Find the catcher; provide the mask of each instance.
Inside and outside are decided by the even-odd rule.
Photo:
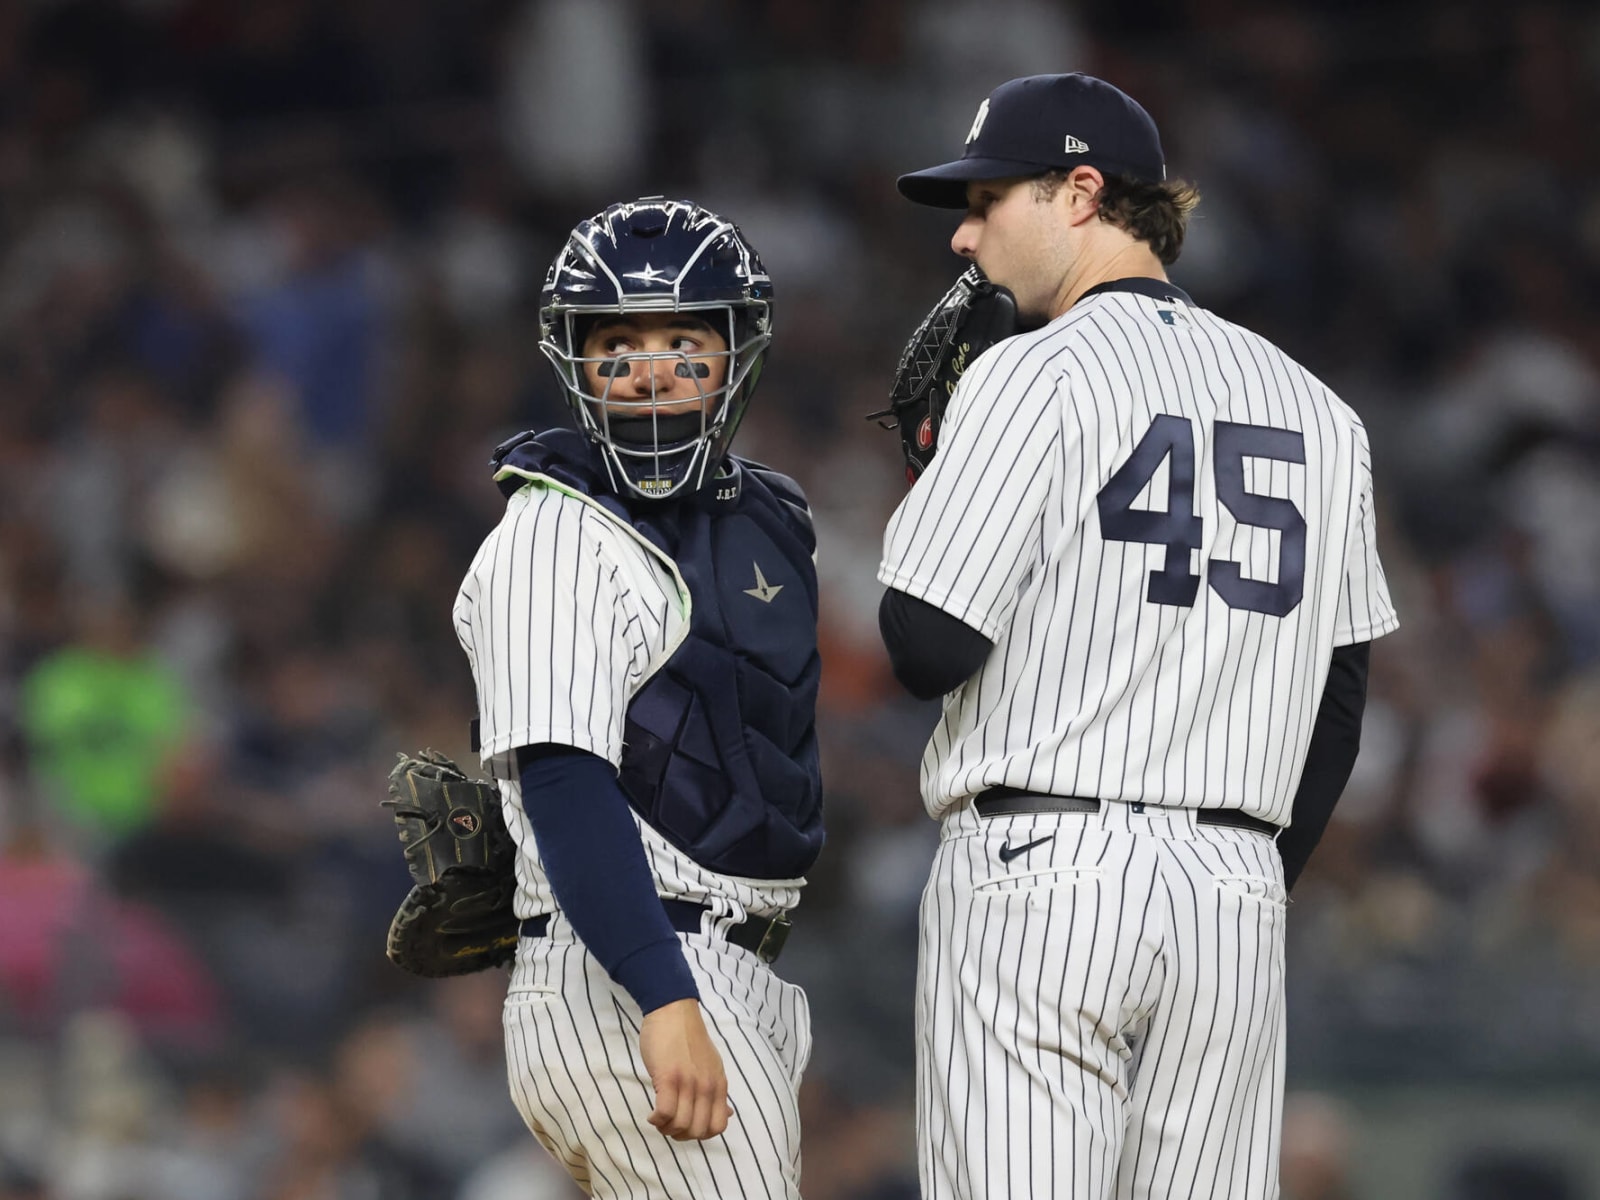
[[[391,930],[390,957],[423,975],[512,964],[504,1016],[512,1097],[533,1133],[594,1196],[799,1196],[798,1086],[811,1049],[805,994],[773,973],[805,876],[822,846],[822,793],[814,723],[819,674],[815,540],[805,499],[792,480],[728,452],[760,375],[771,334],[771,280],[737,227],[693,203],[649,198],[610,207],[575,228],[548,273],[540,299],[541,347],[553,366],[578,429],[519,435],[494,450],[495,478],[508,503],[503,520],[483,543],[460,589],[453,620],[477,682],[480,752],[498,795],[429,757],[396,768],[394,811],[419,882]]]

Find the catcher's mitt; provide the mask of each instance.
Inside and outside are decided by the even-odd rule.
[[[389,776],[389,798],[380,803],[391,809],[414,884],[393,918],[387,936],[387,957],[405,970],[428,978],[470,973],[511,962],[518,937],[518,922],[512,910],[515,847],[504,825],[498,788],[492,783],[470,780],[447,756],[427,749],[417,756],[401,755]]]
[[[945,408],[967,366],[982,352],[1019,331],[1015,300],[1010,291],[989,281],[976,264],[969,266],[917,327],[901,354],[887,409],[868,415],[887,429],[899,428],[909,483],[914,483],[934,457]]]

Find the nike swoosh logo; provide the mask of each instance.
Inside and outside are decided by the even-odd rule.
[[[1049,835],[1024,844],[1015,848],[1011,848],[1008,841],[1002,845],[998,852],[998,856],[1003,863],[1008,863],[1030,850],[1053,840],[1054,835]]]

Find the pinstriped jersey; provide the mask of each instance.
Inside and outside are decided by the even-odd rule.
[[[555,743],[588,751],[620,767],[627,705],[647,680],[667,662],[689,631],[690,597],[673,562],[630,527],[589,498],[538,476],[510,497],[502,520],[482,543],[459,590],[453,612],[456,634],[471,664],[477,694],[482,762],[500,785],[505,821],[518,847],[516,912],[522,917],[553,911],[557,908],[521,799],[515,753],[519,746]],[[746,880],[711,871],[692,860],[633,812],[658,894],[708,904],[716,915],[769,914],[795,906],[803,880]]]
[[[900,504],[887,529],[879,580],[955,616],[996,643],[982,669],[949,696],[922,761],[922,791],[934,817],[991,786],[1172,806],[1230,808],[1287,825],[1333,648],[1376,638],[1398,626],[1376,548],[1369,447],[1361,420],[1323,384],[1265,340],[1195,305],[1180,290],[1155,280],[1126,280],[1094,290],[1048,326],[993,346],[971,365],[950,399],[935,460]]]

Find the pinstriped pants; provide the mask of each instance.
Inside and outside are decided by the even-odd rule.
[[[706,1025],[722,1057],[734,1114],[724,1135],[701,1142],[672,1140],[647,1123],[655,1095],[638,1049],[641,1010],[607,975],[557,914],[547,936],[520,942],[503,1014],[511,1096],[530,1130],[591,1196],[637,1200],[743,1197],[753,1200],[798,1200],[800,1167],[798,1088],[811,1048],[809,1007],[802,989],[779,978],[751,952],[728,945],[719,934],[679,934],[700,990]]]
[[[1284,885],[1276,848],[1265,834],[1197,824],[1191,812],[1110,803],[1098,813],[980,817],[969,804],[947,816],[922,905],[917,1014],[919,1164],[926,1200],[1211,1200],[1273,1200],[1276,1196],[1284,1068]]]

